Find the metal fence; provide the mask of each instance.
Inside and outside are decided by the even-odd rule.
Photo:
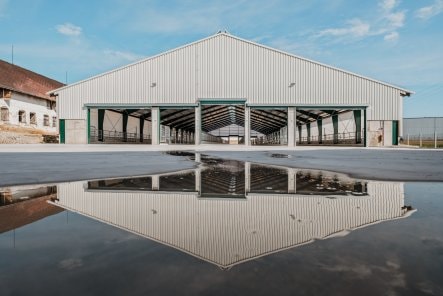
[[[438,133],[430,134],[422,134],[420,133],[417,135],[404,134],[402,138],[401,138],[399,143],[413,146],[417,146],[423,148],[443,148],[443,134],[436,134]]]
[[[314,136],[306,137],[301,137],[298,142],[298,144],[322,144],[326,145],[333,144],[359,145],[363,145],[364,141],[364,137],[365,133],[363,131],[357,134],[354,132],[345,132],[334,134],[325,134],[321,136],[321,142],[318,135]],[[356,136],[359,140],[357,144]]]
[[[104,130],[91,129],[90,134],[90,143],[109,143],[107,144],[116,143],[129,143],[133,144],[136,143],[147,144],[151,144],[151,134],[143,134],[143,142],[141,139],[141,135],[138,133],[133,133],[123,132]]]
[[[423,148],[443,148],[443,117],[426,117],[422,118],[403,118],[403,136],[400,140],[400,143],[408,145],[417,146]]]

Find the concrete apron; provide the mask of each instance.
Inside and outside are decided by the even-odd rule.
[[[282,146],[252,146],[238,145],[216,144],[184,145],[157,145],[107,144],[105,145],[99,144],[16,144],[4,144],[0,146],[0,153],[23,153],[30,152],[34,153],[39,152],[98,152],[151,151],[226,151],[295,151],[338,150],[368,149],[387,150],[420,150],[416,148],[394,147],[348,147],[326,146],[298,146],[294,147]]]

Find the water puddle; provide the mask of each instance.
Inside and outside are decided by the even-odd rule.
[[[143,268],[144,264],[154,270],[171,275],[170,265],[182,276],[174,279],[179,287],[184,287],[193,273],[219,278],[209,266],[215,266],[227,273],[234,273],[236,278],[252,272],[263,281],[270,278],[291,290],[293,282],[281,283],[282,273],[299,277],[294,267],[306,271],[312,268],[331,279],[348,271],[364,271],[363,267],[350,267],[340,260],[350,254],[357,258],[366,253],[365,248],[385,248],[397,240],[400,246],[410,229],[392,228],[394,221],[415,221],[408,218],[415,210],[405,197],[405,185],[401,182],[387,182],[363,180],[332,172],[289,168],[215,158],[204,155],[183,152],[170,154],[195,160],[199,165],[194,169],[142,176],[62,183],[49,186],[19,186],[0,189],[0,254],[12,256],[9,249],[19,250],[29,258],[34,245],[39,247],[38,254],[52,254],[39,259],[50,270],[72,273],[83,270],[86,265],[97,274],[106,273],[108,264],[116,264],[125,270],[133,270],[162,282],[156,275]],[[397,258],[388,251],[387,267],[379,267],[363,275],[369,277],[376,270],[392,274]],[[18,264],[22,258],[14,257],[15,262],[6,260],[4,274],[27,270]],[[375,264],[369,257],[362,264],[367,267]],[[375,224],[388,226],[386,232]],[[240,292],[246,290],[234,281]],[[306,279],[298,285],[304,286],[310,280]],[[96,263],[94,258],[102,258],[102,263]],[[188,287],[191,291],[198,292],[194,287]]]
[[[272,158],[291,158],[291,155],[286,154],[274,153],[270,155]]]
[[[380,222],[405,217],[413,208],[404,204],[404,197],[401,183],[392,183],[358,180],[336,173],[288,168],[215,158],[204,155],[182,152],[171,152],[172,155],[190,157],[201,164],[195,169],[155,175],[64,183],[55,186],[23,188],[17,187],[2,191],[3,204],[13,204],[46,196],[48,203],[86,216],[176,248],[221,267],[226,268],[280,250],[298,246],[343,232]],[[186,234],[186,240],[174,233]],[[220,227],[226,235],[220,236]],[[282,238],[275,241],[275,236]],[[166,226],[158,231],[161,225]],[[235,200],[244,201],[239,204]],[[205,225],[203,230],[199,225]]]

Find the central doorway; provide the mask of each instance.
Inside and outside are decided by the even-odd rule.
[[[201,144],[221,144],[236,145],[245,143],[245,101],[201,101]]]

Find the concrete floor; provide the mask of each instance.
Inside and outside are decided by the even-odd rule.
[[[203,145],[199,146],[187,145],[170,146],[166,145],[153,146],[149,145],[75,145],[42,144],[44,145],[0,145],[0,186],[5,186],[23,184],[47,183],[140,175],[166,172],[195,167],[195,163],[184,158],[167,155],[161,151],[174,150],[182,150],[197,151],[215,156],[255,162],[301,168],[319,169],[350,174],[353,177],[369,179],[405,181],[443,181],[443,150],[387,148],[321,147],[297,147],[291,150],[283,146],[268,147],[258,146],[251,147],[223,145]],[[290,154],[290,158],[271,158],[272,153]]]

